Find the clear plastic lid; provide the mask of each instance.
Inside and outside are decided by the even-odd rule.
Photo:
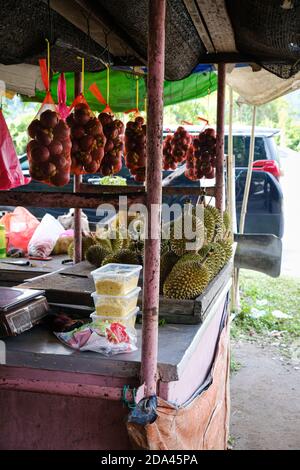
[[[97,269],[92,271],[91,274],[95,279],[104,277],[106,278],[110,277],[115,279],[116,277],[127,278],[134,276],[138,276],[143,266],[139,265],[120,264],[114,263],[110,263]]]
[[[124,300],[125,302],[132,299],[133,298],[138,296],[141,290],[141,287],[137,287],[131,291],[126,295],[121,295],[117,296],[106,294],[98,294],[97,292],[93,292],[91,295],[93,298],[96,305],[98,301],[100,302],[107,300],[105,299],[112,300],[120,301]]]

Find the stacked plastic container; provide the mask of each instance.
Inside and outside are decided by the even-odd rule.
[[[138,282],[142,266],[110,263],[91,272],[94,280],[96,290],[92,295],[95,306],[95,312],[90,315],[94,324],[101,328],[108,327],[112,325],[122,330],[123,336],[129,335],[130,338],[135,328],[136,317],[139,310],[137,305],[139,294],[142,288],[138,287]]]

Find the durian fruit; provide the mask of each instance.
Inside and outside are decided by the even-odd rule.
[[[109,236],[108,237],[110,241],[112,249],[113,252],[117,252],[123,248],[124,243],[124,239],[120,231],[116,230],[113,230],[109,232]]]
[[[197,253],[186,253],[178,259],[177,263],[178,265],[188,261],[194,261],[201,262],[203,257]]]
[[[160,288],[161,294],[163,291],[163,285],[167,277],[177,262],[178,262],[179,258],[173,251],[167,251],[166,253],[161,256],[160,269]]]
[[[182,216],[175,220],[173,226],[172,225],[170,244],[171,250],[175,252],[179,256],[189,252],[197,252],[202,246],[204,242],[205,233],[204,228],[204,224],[202,220],[194,215],[186,212],[184,212]],[[190,228],[195,235],[194,238],[190,239],[186,236],[185,231],[185,227]],[[193,247],[188,246],[189,244],[193,244]]]
[[[206,229],[206,239],[208,243],[212,242],[214,238],[215,230],[215,218],[211,211],[207,210],[207,208],[205,208],[204,211],[204,225]]]
[[[224,249],[219,243],[215,242],[208,245],[206,249],[206,254],[203,259],[203,265],[206,266],[210,274],[210,279],[211,279],[216,276],[216,275],[226,263],[226,254]]]
[[[170,244],[169,240],[163,239],[161,239],[161,257],[165,254],[169,252],[170,250]]]
[[[92,236],[83,236],[82,239],[82,258],[85,259],[86,257],[87,250],[92,246],[96,244],[97,242],[96,238]],[[74,242],[73,242],[69,245],[68,252],[68,256],[71,258],[75,257],[74,256]]]
[[[97,237],[96,241],[97,245],[99,245],[103,248],[110,252],[112,252],[112,247],[111,242],[109,238],[101,238]]]
[[[233,250],[232,249],[232,243],[228,240],[222,240],[217,243],[223,248],[223,249],[225,253],[226,258],[225,259],[225,263],[228,262],[232,255]]]
[[[165,282],[163,288],[164,295],[169,298],[182,299],[194,299],[202,293],[209,281],[209,273],[206,267],[195,261],[187,261],[187,262],[175,265]]]
[[[94,245],[89,247],[86,253],[86,260],[96,267],[98,267],[97,268],[101,266],[104,259],[106,257],[111,253],[100,245]]]
[[[114,253],[111,253],[105,257],[102,263],[102,266],[107,264],[110,263],[131,264],[141,264],[141,256],[136,253],[128,249],[122,249]]]
[[[214,233],[213,237],[213,241],[217,241],[223,238],[223,220],[222,216],[220,212],[216,207],[209,205],[205,207],[205,210],[209,212],[213,215],[215,223]]]

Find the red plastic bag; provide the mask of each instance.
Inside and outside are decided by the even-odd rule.
[[[95,173],[99,172],[100,167],[104,154],[104,147],[106,140],[101,123],[93,113],[88,104],[83,94],[76,97],[71,107],[71,112],[67,118],[66,121],[71,130],[72,148],[72,161],[71,172],[76,175],[90,173]]]
[[[36,117],[31,123],[28,128],[28,133],[32,140],[27,144],[27,153],[29,161],[29,171],[33,179],[40,181],[53,186],[64,186],[70,181],[71,155],[71,147],[70,130],[68,126],[61,117],[51,95],[49,88],[49,83],[45,59],[41,59],[40,64],[41,72],[44,84],[47,91],[45,98],[39,111]]]
[[[58,101],[58,111],[62,119],[66,119],[70,112],[70,108],[66,105],[67,98],[66,87],[66,82],[65,78],[64,73],[61,73],[59,78],[58,81],[57,89]]]
[[[26,178],[23,174],[20,165],[18,157],[16,153],[12,139],[1,109],[0,110],[0,176],[1,174],[0,183],[0,190],[8,190],[20,186],[30,183],[30,178]]]
[[[6,234],[8,238],[8,249],[15,248],[23,250],[26,253],[28,249],[28,244],[31,239],[33,234],[40,223],[28,210],[22,207],[16,207],[12,213],[8,213],[3,216],[0,220],[0,224],[5,225]]]

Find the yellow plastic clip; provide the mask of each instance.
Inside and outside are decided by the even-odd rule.
[[[83,57],[77,56],[77,59],[80,60],[81,60],[82,70],[81,69],[82,77],[82,88],[84,94],[84,81],[85,65],[85,59]]]
[[[48,90],[46,91],[49,91],[50,87],[50,43],[48,39],[46,37],[45,41],[46,39],[47,47],[47,64],[48,80]]]

